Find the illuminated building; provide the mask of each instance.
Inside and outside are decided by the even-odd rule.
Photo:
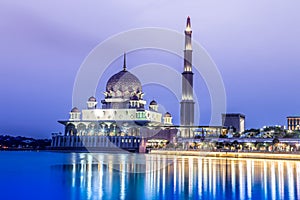
[[[288,130],[292,130],[290,131],[296,130],[300,130],[300,116],[288,116],[287,118],[287,122]]]
[[[234,129],[234,132],[241,133],[245,131],[245,115],[238,113],[225,113],[227,114],[222,114],[222,124],[229,129]]]
[[[103,100],[99,103],[95,97],[88,98],[87,103],[87,108],[80,110],[75,107],[71,110],[69,120],[61,120],[58,122],[65,126],[64,134],[54,134],[52,138],[52,149],[82,149],[87,148],[90,150],[101,150],[101,148],[111,148],[115,147],[132,151],[137,151],[144,152],[146,146],[150,143],[157,145],[164,143],[172,142],[180,138],[181,142],[188,143],[197,136],[201,135],[218,137],[223,132],[223,127],[195,126],[194,121],[193,79],[192,64],[192,45],[191,36],[192,34],[190,18],[188,16],[185,32],[184,63],[184,70],[182,74],[182,100],[180,103],[180,126],[174,126],[172,121],[173,117],[168,111],[164,115],[158,111],[158,106],[157,102],[153,100],[149,104],[145,101],[141,83],[139,79],[127,70],[126,55],[124,55],[123,69],[109,78],[107,82]]]
[[[65,126],[65,132],[63,136],[57,135],[53,137],[52,147],[57,148],[88,148],[92,150],[102,147],[109,148],[116,147],[132,151],[137,151],[142,141],[142,137],[150,137],[158,133],[163,135],[164,130],[150,130],[154,127],[172,126],[172,116],[168,111],[162,118],[162,114],[158,112],[158,103],[152,99],[147,110],[146,106],[147,102],[143,98],[144,94],[142,90],[142,86],[140,80],[126,69],[126,56],[124,53],[124,59],[123,70],[110,77],[106,85],[105,98],[101,102],[103,108],[97,108],[98,102],[96,98],[92,96],[87,101],[87,108],[80,111],[76,106],[71,111],[69,120],[62,120],[58,121]],[[168,136],[166,139],[171,140]]]

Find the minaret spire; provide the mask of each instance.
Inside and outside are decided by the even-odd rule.
[[[191,39],[192,35],[191,22],[190,18],[188,15],[187,20],[185,32],[185,43],[184,56],[185,60],[184,67],[184,71],[192,71],[192,43]]]
[[[184,58],[184,69],[182,75],[183,75],[182,86],[182,100],[188,100],[193,101],[193,81],[192,62],[192,42],[191,37],[192,39],[191,21],[189,15],[187,18],[187,23],[185,31],[185,39]]]
[[[188,15],[187,19],[186,30],[191,28],[191,26],[190,17]]]
[[[123,67],[123,71],[127,71],[126,66],[126,52],[124,52],[124,56]]]

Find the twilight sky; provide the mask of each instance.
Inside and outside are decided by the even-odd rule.
[[[51,132],[63,131],[63,126],[57,123],[57,119],[66,119],[72,106],[72,91],[77,72],[84,59],[94,47],[112,35],[135,28],[152,27],[161,27],[183,32],[187,15],[191,16],[193,32],[193,39],[200,43],[207,51],[216,64],[223,78],[227,97],[227,111],[244,113],[246,117],[246,127],[260,127],[264,125],[286,125],[286,115],[300,115],[300,97],[299,86],[300,64],[300,25],[300,2],[296,0],[283,1],[271,0],[219,1],[215,0],[203,1],[196,0],[190,1],[152,1],[148,0],[106,1],[67,1],[1,0],[0,5],[0,95],[1,118],[0,134],[21,135],[42,138],[50,137]],[[172,66],[180,72],[183,67],[182,60],[162,52],[147,50],[128,54],[128,69],[142,64],[154,62]],[[165,88],[154,85],[148,85],[144,87],[146,101],[154,98],[173,114],[175,123],[178,124],[179,109],[172,93]],[[200,104],[201,116],[200,123],[204,125],[208,123],[210,116],[210,109],[209,94],[201,77],[197,73],[194,78],[198,81],[195,88],[201,97]],[[121,58],[114,61],[99,82],[96,96],[98,100],[102,99],[106,81],[114,73],[121,70],[122,63]]]

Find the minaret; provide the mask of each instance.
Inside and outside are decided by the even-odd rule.
[[[192,61],[192,44],[191,39],[192,33],[191,26],[190,17],[188,17],[185,32],[185,39],[184,60],[184,70],[182,74],[182,97],[180,113],[180,117],[181,125],[184,126],[193,126],[194,124],[194,110],[193,89],[193,82]],[[187,131],[181,135],[184,137],[191,137],[190,131],[185,130]]]

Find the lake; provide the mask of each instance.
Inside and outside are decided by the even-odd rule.
[[[144,154],[85,153],[26,152],[25,152],[0,152],[0,199],[128,199],[224,199],[300,199],[300,161],[244,159],[235,159],[183,156],[171,156]]]

